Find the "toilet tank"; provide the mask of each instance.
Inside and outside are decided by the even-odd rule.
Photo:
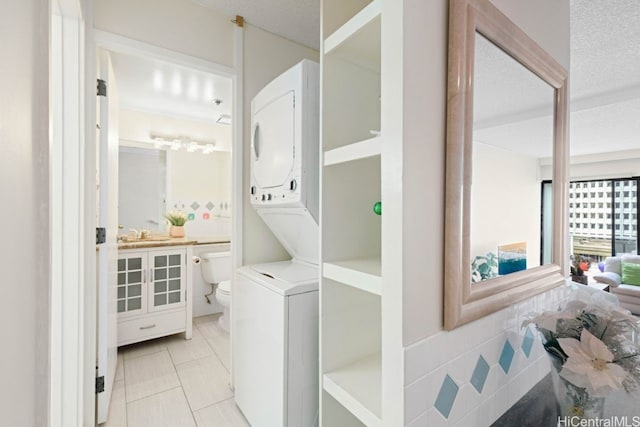
[[[231,256],[230,252],[207,252],[201,254],[200,257],[202,261],[201,265],[201,269],[204,280],[208,283],[215,284],[225,280],[229,280],[231,277]]]

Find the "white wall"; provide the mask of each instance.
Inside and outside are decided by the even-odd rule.
[[[534,158],[482,143],[473,142],[473,167],[471,209],[472,214],[471,229],[471,261],[476,256],[492,252],[497,255],[499,245],[525,241],[527,245],[527,268],[540,266],[541,183],[538,179],[538,160]]]
[[[94,24],[95,28],[113,33],[224,65],[233,67],[233,56],[234,26],[230,21],[230,17],[187,0],[95,0],[94,5]]]
[[[615,160],[596,161],[584,163],[571,163],[569,176],[571,180],[590,179],[616,178],[640,176],[640,156],[634,157],[627,157],[623,159]]]
[[[231,205],[231,152],[216,151],[207,155],[200,153],[191,153],[184,151],[167,151],[168,189],[167,210],[177,209],[194,215],[194,219],[186,223],[185,232],[188,237],[219,236],[231,236],[230,219],[232,214]],[[211,202],[213,207],[209,208]]]
[[[570,162],[569,179],[574,180],[602,179],[611,178],[620,178],[640,176],[640,150],[629,150],[625,151],[604,153],[571,157]],[[552,170],[550,165],[546,164],[541,167],[541,172],[543,179],[550,180],[552,176]]]
[[[168,177],[168,185],[171,201],[205,201],[210,199],[230,202],[231,176],[231,156],[229,152],[215,151],[209,154],[197,153],[190,153],[184,150],[177,151],[167,151]],[[228,216],[229,210],[224,210],[222,214]]]
[[[249,203],[250,169],[249,156],[250,148],[250,103],[254,96],[268,83],[283,72],[304,58],[320,61],[318,52],[250,25],[245,25],[244,36],[244,129],[243,190],[244,210],[243,214],[244,228],[243,244],[244,254],[243,264],[247,265],[256,263],[283,260],[291,258],[256,213]]]
[[[403,14],[400,18],[405,31],[402,37],[404,51],[395,53],[393,48],[387,48],[386,56],[394,55],[392,63],[404,61],[403,78],[404,91],[401,96],[403,109],[398,108],[396,103],[382,102],[382,128],[389,130],[389,123],[403,125],[403,142],[385,141],[382,158],[387,162],[401,163],[402,192],[398,194],[394,180],[384,179],[382,193],[386,204],[402,205],[402,218],[383,217],[383,221],[403,222],[403,236],[382,229],[384,245],[383,256],[385,260],[390,257],[401,270],[390,272],[393,277],[402,277],[403,285],[402,302],[394,301],[397,310],[403,310],[401,345],[409,345],[442,328],[442,285],[444,205],[447,56],[448,0],[425,2],[418,0],[406,0]],[[381,96],[387,101],[402,89],[398,88]],[[394,66],[382,64],[382,78],[385,79],[385,71],[394,70]],[[389,12],[398,13],[391,4],[388,9],[383,10],[385,20]],[[392,143],[397,148],[384,151]],[[402,149],[402,159],[394,153]],[[393,74],[389,80],[400,80]],[[401,255],[396,252],[402,246]],[[392,118],[385,124],[386,117]],[[400,131],[391,129],[392,134]]]
[[[421,16],[404,17],[407,22],[422,21],[431,36],[405,48],[404,56],[423,56],[430,59],[426,64],[416,59],[416,69],[429,78],[421,82],[414,76],[414,99],[405,102],[421,105],[421,109],[413,108],[404,114],[405,127],[413,130],[405,134],[404,175],[410,174],[405,180],[404,202],[405,222],[411,225],[410,241],[404,243],[403,290],[403,320],[404,344],[405,424],[414,426],[431,425],[482,426],[491,424],[549,371],[548,363],[537,338],[531,354],[527,358],[522,349],[525,331],[520,329],[519,321],[529,311],[557,308],[557,304],[566,297],[564,288],[548,292],[451,331],[443,331],[443,264],[444,186],[446,107],[446,92],[448,1],[430,2],[430,10]],[[526,0],[492,0],[495,5],[553,55],[558,62],[569,69],[569,2],[553,0],[530,2]],[[450,415],[447,420],[433,407],[446,374],[460,387]],[[478,393],[470,383],[470,377],[481,354],[490,366],[489,378],[482,393]],[[507,374],[497,365],[507,339],[514,350],[514,360]],[[420,121],[430,124],[421,128]]]
[[[49,330],[49,209],[48,92],[49,2],[40,0],[25,0],[18,2],[3,2],[0,8],[0,27],[5,41],[0,49],[0,71],[3,77],[0,82],[0,138],[3,150],[0,160],[0,192],[3,208],[0,212],[0,222],[4,227],[0,252],[0,269],[2,273],[2,297],[0,301],[0,321],[3,326],[2,331],[3,349],[0,353],[0,412],[3,426],[41,426],[47,423],[48,386]]]

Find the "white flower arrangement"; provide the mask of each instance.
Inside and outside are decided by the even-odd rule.
[[[613,354],[602,341],[593,336],[587,329],[583,329],[579,340],[572,338],[558,338],[559,345],[568,356],[559,375],[571,383],[581,388],[585,388],[592,397],[603,397],[612,391],[620,388],[628,374],[615,360]]]
[[[594,293],[589,300],[572,300],[562,311],[548,311],[531,317],[523,323],[523,327],[534,323],[543,337],[543,346],[555,362],[555,367],[560,366],[559,376],[569,383],[566,389],[569,396],[565,396],[571,403],[575,415],[583,416],[592,398],[604,398],[612,392],[623,388],[628,393],[636,395],[640,392],[640,353],[637,342],[639,319],[633,316],[627,311],[609,301],[600,293]]]
[[[188,221],[188,217],[187,214],[181,211],[172,211],[164,215],[166,219],[170,222],[171,225],[176,226],[184,226],[184,224]]]

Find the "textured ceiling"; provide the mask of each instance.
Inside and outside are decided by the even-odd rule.
[[[571,0],[571,121],[570,126],[571,152],[576,155],[635,149],[640,148],[640,0]]]
[[[192,0],[198,3],[212,8],[230,16],[241,15],[250,24],[261,28],[319,51],[320,39],[320,0]]]
[[[640,0],[571,0],[571,85],[572,99],[576,101],[586,97],[598,95],[640,85]]]
[[[579,155],[640,149],[640,0],[571,0],[571,16],[570,129],[571,155]],[[475,90],[480,99],[474,109],[480,130],[473,136],[484,142],[493,141],[493,145],[543,158],[548,151],[545,144],[535,143],[544,135],[548,135],[547,129],[539,125],[550,122],[541,118],[540,100],[528,87],[519,90],[522,79],[521,73],[508,71],[504,58],[484,47],[482,51],[483,63],[477,65],[478,85]],[[514,135],[524,135],[521,144],[514,144]]]

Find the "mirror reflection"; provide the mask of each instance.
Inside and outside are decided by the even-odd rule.
[[[230,77],[202,69],[191,68],[156,58],[151,54],[141,55],[110,51],[114,79],[117,83],[117,112],[110,121],[113,134],[117,134],[120,147],[118,155],[118,219],[120,236],[165,235],[170,231],[165,214],[178,210],[189,217],[184,230],[189,237],[227,236],[231,234],[231,152],[232,130],[230,123],[232,108],[232,81]]]
[[[208,134],[221,145],[226,141],[230,141],[230,127],[165,116],[153,113],[120,109],[119,190],[118,220],[122,228],[119,234],[128,234],[133,230],[147,230],[152,234],[167,234],[168,224],[164,216],[168,212],[176,210],[191,216],[184,228],[190,237],[199,236],[230,235],[231,204],[231,151],[219,149],[208,153],[191,150],[187,147],[154,147],[148,136],[161,129],[165,134],[188,135],[197,140],[205,140]]]
[[[551,193],[543,195],[540,169],[542,164],[548,164],[553,156],[553,139],[554,88],[482,35],[477,31],[475,36],[472,156],[470,203],[470,254],[471,282],[476,283],[500,276],[534,268],[551,261],[550,248],[552,224],[541,224],[542,197],[548,200],[544,207],[550,210]]]
[[[568,263],[565,251],[567,160],[567,70],[487,0],[450,0],[446,181],[444,326],[450,330],[565,283]],[[552,184],[548,186],[540,180],[544,176],[552,178]],[[547,222],[541,223],[542,206],[545,206]],[[545,187],[553,192],[542,193]]]

